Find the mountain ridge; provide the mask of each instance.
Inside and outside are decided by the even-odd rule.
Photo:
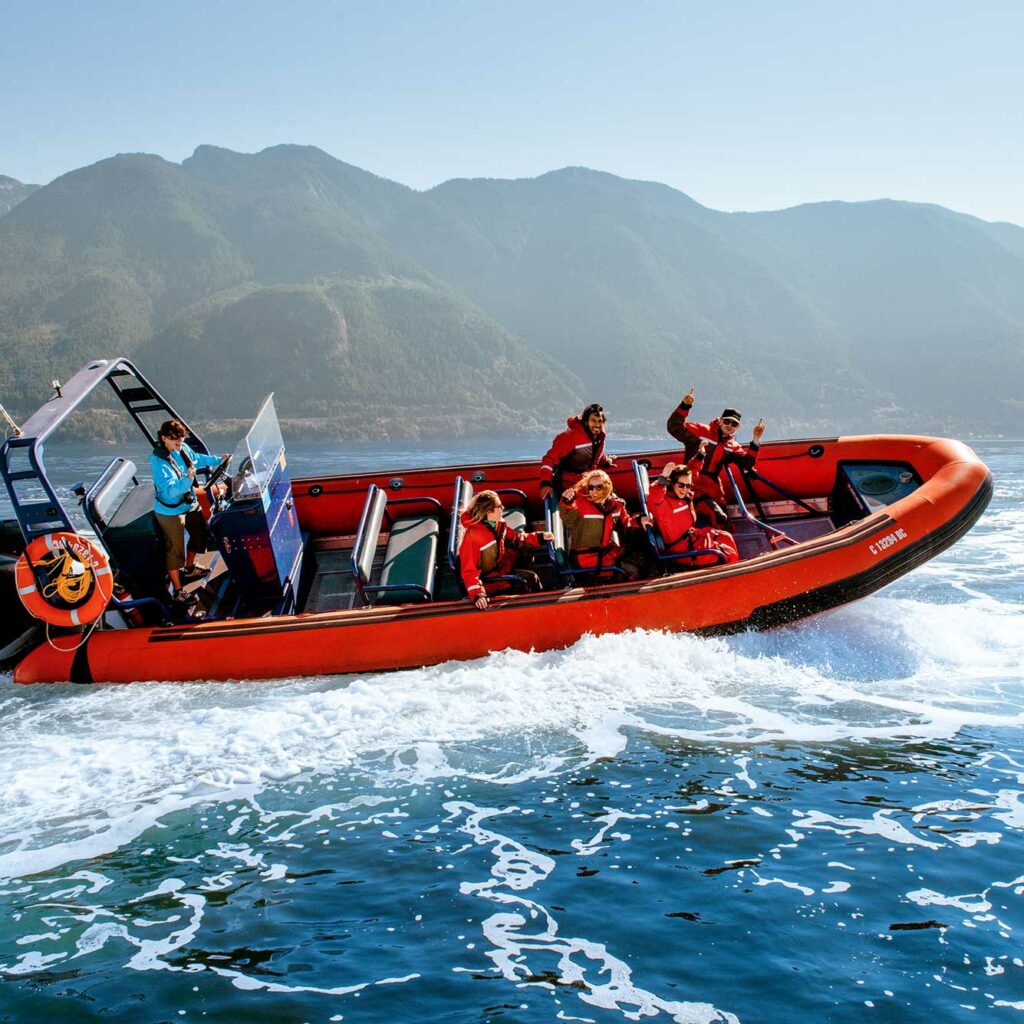
[[[282,415],[321,420],[340,435],[361,436],[360,417],[405,436],[440,434],[455,416],[458,430],[486,432],[489,409],[499,430],[534,430],[559,423],[583,401],[603,400],[613,417],[656,430],[691,383],[713,404],[740,404],[782,429],[810,432],[886,429],[996,431],[1024,427],[1024,408],[1012,386],[1024,373],[1024,230],[934,206],[892,200],[810,203],[775,211],[729,213],[712,210],[673,187],[573,166],[522,179],[454,178],[421,192],[341,161],[313,146],[280,145],[249,155],[205,144],[179,165],[148,154],[122,154],[63,175],[0,217],[0,359],[15,407],[30,403],[31,383],[113,350],[153,362],[171,390],[188,384],[188,368],[204,382],[192,391],[205,414],[241,415],[253,393],[279,388]],[[226,393],[205,386],[233,367],[236,385]]]

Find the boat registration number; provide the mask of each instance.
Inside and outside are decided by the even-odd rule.
[[[878,555],[906,538],[907,534],[903,528],[899,528],[893,532],[888,534],[877,541],[869,545],[869,549],[872,555]]]

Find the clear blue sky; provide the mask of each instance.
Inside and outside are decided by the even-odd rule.
[[[203,142],[249,152],[282,142],[317,145],[336,157],[419,189],[453,177],[525,177],[570,164],[671,184],[716,209],[770,209],[826,199],[893,198],[932,202],[989,219],[1024,223],[1024,4],[1017,0],[846,0],[637,1],[407,2],[182,2],[8,2],[0,15],[0,174],[42,184],[66,171],[120,152],[145,151],[179,162]]]

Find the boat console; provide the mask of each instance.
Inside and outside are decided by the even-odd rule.
[[[216,471],[207,484],[213,510],[209,524],[210,533],[226,566],[235,593],[230,612],[288,614],[296,610],[303,559],[303,541],[296,516],[285,449],[272,397],[268,396],[249,431],[237,447],[228,464],[236,468],[228,481],[227,495],[220,499],[212,498],[213,486],[219,479]]]

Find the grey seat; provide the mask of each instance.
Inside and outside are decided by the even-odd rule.
[[[376,485],[371,485],[367,493],[351,557],[351,569],[356,586],[364,604],[375,603],[406,603],[432,600],[436,575],[437,553],[440,531],[440,503],[431,498],[391,498]],[[372,579],[380,533],[386,520],[390,526],[378,582],[373,584]],[[393,512],[394,505],[427,505],[431,513],[396,517]]]

